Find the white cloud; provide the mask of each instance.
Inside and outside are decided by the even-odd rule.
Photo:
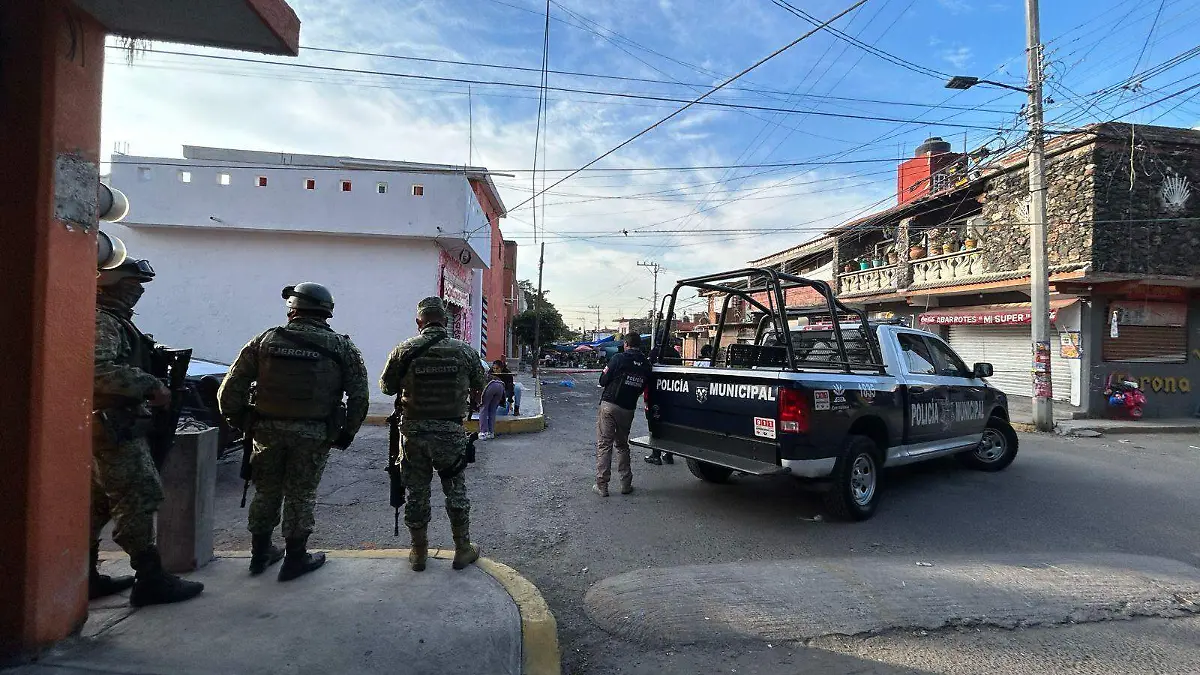
[[[973,7],[968,0],[937,0],[939,5],[940,5],[948,11],[955,14],[965,13],[973,10]]]
[[[965,69],[971,64],[973,54],[971,48],[966,46],[959,46],[953,48],[945,49],[940,52],[941,58],[955,68],[961,70]]]
[[[550,192],[544,225],[548,238],[545,286],[571,322],[591,304],[603,305],[602,320],[646,310],[652,278],[636,261],[655,258],[669,270],[659,278],[661,292],[681,277],[733,266],[801,242],[890,192],[894,176],[876,176],[874,184],[825,169],[744,178],[716,186],[707,185],[748,172],[586,173]],[[105,75],[103,147],[127,141],[133,154],[178,156],[184,144],[465,164],[468,156],[467,98],[462,85],[148,54],[133,68],[112,57]],[[303,21],[302,45],[536,66],[540,61],[541,28],[535,15],[482,3],[477,8],[506,13],[479,17],[455,11],[457,1],[396,4],[379,0],[332,3],[304,0],[293,3]],[[734,39],[724,33],[718,43],[675,52],[671,43],[661,48],[722,72],[733,72],[762,51],[762,41],[783,43],[795,29],[750,2],[699,13],[671,5],[646,7],[642,0],[615,0],[611,3],[569,2],[570,9],[618,30],[662,18],[674,36],[712,34],[712,26],[736,26],[729,13],[751,18],[756,40],[737,49],[725,49]],[[604,160],[604,168],[732,164],[763,122],[729,111],[698,107]],[[551,92],[546,165],[556,168],[579,166],[666,115],[670,108],[583,104],[581,96]],[[490,88],[474,96],[473,163],[498,170],[529,168],[532,158],[536,103],[533,91]],[[596,37],[555,23],[552,56],[557,67],[637,76],[664,77]],[[464,71],[428,64],[307,52],[293,62],[349,68],[462,76]],[[536,253],[529,233],[530,210],[522,207],[501,223],[506,236],[520,241],[519,277],[536,279]],[[528,172],[516,179],[498,179],[502,197],[511,209],[532,193]],[[537,74],[472,70],[469,76],[534,82]],[[754,158],[771,162],[806,152],[785,147],[775,155],[760,150]],[[740,235],[713,230],[791,228],[781,233]],[[611,236],[622,231],[685,230],[660,236]],[[493,39],[498,19],[504,19],[506,42]],[[245,59],[243,54],[187,48],[193,51]],[[971,56],[966,47],[954,51],[965,63]],[[691,72],[686,80],[703,83],[708,78]],[[815,125],[793,119],[803,132]],[[579,233],[604,233],[604,237],[580,238]],[[679,192],[637,197],[674,188]],[[363,15],[386,18],[363,22]]]

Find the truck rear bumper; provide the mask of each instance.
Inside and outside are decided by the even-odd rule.
[[[822,478],[830,476],[833,472],[836,462],[836,457],[828,457],[830,458],[812,459],[787,459],[781,460],[782,465],[790,470],[791,474],[797,476],[811,478]]]
[[[669,453],[676,455],[754,475],[773,475],[794,473],[789,466],[781,466],[731,454],[724,453],[677,441],[658,439],[648,436],[629,439],[631,445]],[[806,460],[799,460],[802,464]]]

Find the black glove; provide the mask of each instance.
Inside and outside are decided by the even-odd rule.
[[[352,443],[354,439],[354,435],[346,431],[342,431],[332,444],[332,446],[343,450],[349,447]]]

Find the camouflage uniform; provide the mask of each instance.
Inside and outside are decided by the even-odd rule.
[[[248,529],[253,535],[269,537],[282,518],[282,534],[289,540],[307,538],[313,529],[316,494],[334,438],[327,421],[322,419],[271,419],[260,417],[253,423],[254,445],[252,467],[255,495],[249,510]],[[263,368],[261,346],[273,331],[284,329],[292,333],[328,338],[333,332],[325,320],[305,316],[291,320],[287,325],[262,333],[244,347],[222,383],[218,396],[222,415],[235,426],[244,427],[249,414],[249,390]],[[345,365],[340,375],[340,388],[335,392],[313,392],[316,396],[327,395],[340,401],[342,392],[346,392],[347,417],[342,436],[354,437],[367,414],[369,396],[366,371],[361,354],[348,336],[337,336],[337,351]]]
[[[402,458],[405,486],[408,492],[405,508],[405,524],[413,531],[424,531],[431,517],[430,484],[434,472],[450,469],[463,460],[469,440],[461,421],[470,415],[470,396],[478,394],[487,381],[478,352],[465,342],[450,338],[441,340],[402,372],[402,362],[409,360],[405,355],[437,335],[448,335],[444,326],[425,326],[420,335],[403,342],[391,352],[380,381],[381,391],[387,395],[398,395],[397,406],[403,410],[402,432],[404,439]],[[442,481],[446,508],[456,543],[469,544],[469,525],[470,503],[466,494],[464,475],[460,471],[455,477]]]
[[[109,420],[106,424],[98,414],[93,419],[93,460],[91,490],[91,541],[97,542],[104,527],[110,520],[114,521],[113,538],[133,559],[155,545],[154,516],[164,497],[160,479],[152,461],[146,437],[148,425],[138,420],[148,420],[150,412],[144,402],[161,384],[149,371],[153,343],[130,323],[132,311],[102,297],[96,312],[94,362],[94,407]]]

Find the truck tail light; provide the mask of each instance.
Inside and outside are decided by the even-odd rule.
[[[779,391],[778,410],[781,431],[791,433],[808,433],[810,417],[808,400],[800,390],[781,387]]]

